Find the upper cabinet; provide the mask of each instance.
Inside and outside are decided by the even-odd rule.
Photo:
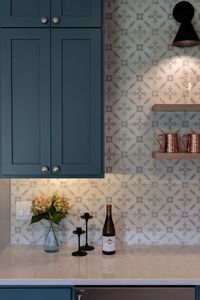
[[[0,26],[3,27],[71,27],[101,27],[102,21],[101,15],[102,7],[100,0],[0,0]]]
[[[51,25],[54,27],[101,27],[102,23],[101,13],[102,9],[102,5],[100,0],[51,0]]]
[[[101,21],[101,0],[51,0],[51,15],[59,19],[57,23],[52,23],[52,27],[41,28],[40,16],[44,15],[49,21],[50,1],[44,0],[0,0],[1,12],[0,22],[5,26],[1,29],[1,64],[0,88],[1,104],[1,161],[0,165],[2,177],[69,178],[92,178],[104,176],[104,148],[103,66],[102,34]],[[47,14],[44,13],[47,6]],[[62,24],[67,28],[61,28]]]
[[[52,30],[51,43],[51,83],[52,123],[52,167],[54,171],[57,166],[59,168],[57,175],[62,175],[69,174],[70,177],[78,176],[83,177],[101,177],[103,172],[102,167],[103,156],[102,143],[103,133],[102,80],[101,37],[101,29],[90,29],[82,28],[80,29],[56,29]]]
[[[29,175],[27,174],[37,175],[42,174],[42,167],[47,166],[50,170],[50,109],[50,49],[50,35],[46,29],[42,30],[38,29],[4,29],[1,33],[1,42],[2,46],[1,53],[1,88],[1,147],[2,161],[1,166],[3,175]]]
[[[0,26],[3,27],[50,27],[50,0],[0,0]]]

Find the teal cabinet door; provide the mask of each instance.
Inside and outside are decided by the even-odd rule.
[[[44,166],[50,168],[50,51],[49,47],[50,43],[50,34],[48,29],[2,29],[1,32],[1,143],[2,159],[1,163],[2,171],[2,175],[12,176],[19,175],[24,178],[30,175],[39,177],[43,175],[42,171],[45,172]],[[44,175],[48,175],[48,169]]]
[[[102,72],[101,29],[52,29],[51,48],[51,72],[52,70],[51,83],[52,111],[52,168],[54,176],[60,177],[64,176],[69,177],[102,177],[103,173],[103,126],[102,79]]]
[[[196,286],[196,292],[195,290],[196,294],[196,298],[194,299],[199,300],[200,300],[200,286]]]
[[[28,300],[26,299],[33,300],[53,300],[57,299],[62,300],[72,300],[72,290],[71,288],[53,287],[54,288],[46,287],[37,287],[33,288],[27,287],[1,287],[0,290],[0,299],[5,300]]]
[[[102,0],[51,0],[51,23],[53,27],[101,27],[102,5]]]
[[[50,0],[0,0],[0,27],[50,27]]]
[[[101,27],[102,0],[0,0],[0,27],[48,27],[52,26],[61,27]]]

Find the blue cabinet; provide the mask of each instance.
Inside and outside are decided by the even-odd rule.
[[[73,298],[73,292],[72,288],[64,287],[13,287],[0,287],[0,299],[7,300],[28,300],[26,299],[33,300],[53,300],[57,299],[62,300],[72,300]]]
[[[102,113],[103,109],[102,104],[102,85],[101,70],[102,66],[101,51],[101,29],[52,29],[51,48],[51,89],[52,111],[52,167],[58,166],[60,171],[58,172],[57,177],[66,174],[70,177],[101,177],[103,173],[103,166],[102,161],[103,157],[102,142]]]
[[[41,27],[39,26],[46,27],[50,27],[50,0],[0,0],[0,26],[3,27]],[[42,19],[42,17],[46,17],[46,19]]]
[[[2,176],[15,177],[101,177],[103,173],[102,124],[103,109],[102,105],[101,68],[102,63],[101,54],[101,29],[56,29],[52,30],[50,43],[50,33],[48,29],[2,29],[1,72],[1,110],[2,172]]]
[[[100,0],[51,0],[51,10],[52,14],[51,19],[51,26],[56,27],[101,27],[102,23],[102,1]],[[59,17],[59,23],[54,23],[54,17]]]
[[[195,297],[196,295],[195,300],[200,300],[200,286],[199,285],[195,287]]]
[[[54,28],[1,28],[1,74],[0,78],[1,114],[1,177],[32,177],[45,178],[72,177],[77,178],[92,177],[103,177],[104,171],[103,159],[104,155],[103,146],[103,127],[102,56],[102,28]],[[70,16],[74,20],[79,18],[79,4],[82,8],[82,1],[52,0],[50,5],[65,15],[71,10]],[[92,15],[95,11],[93,5],[102,1],[83,1]],[[25,9],[26,1],[38,7],[45,1],[30,1],[18,0]],[[82,14],[90,20],[90,15],[80,9]],[[12,0],[5,3],[12,3],[15,8],[16,1]],[[97,14],[101,20],[101,9]],[[76,18],[73,17],[77,8]]]
[[[0,0],[0,27],[48,27],[52,26],[57,27],[101,27],[101,6],[102,0],[35,0]]]
[[[3,29],[1,32],[1,43],[2,47],[1,52],[1,135],[2,175],[9,175],[14,176],[19,175],[24,176],[30,174],[37,176],[40,175],[43,166],[50,166],[50,65],[50,34],[48,30],[32,29]]]

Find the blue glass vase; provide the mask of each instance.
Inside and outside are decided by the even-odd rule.
[[[53,222],[50,222],[49,226],[45,228],[45,236],[44,247],[44,251],[47,252],[51,253],[58,252],[59,250],[59,244],[58,233],[58,229],[53,226]]]

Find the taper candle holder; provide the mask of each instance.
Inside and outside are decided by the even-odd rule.
[[[73,234],[76,234],[78,237],[78,250],[73,252],[72,253],[73,256],[83,256],[87,255],[87,252],[83,251],[80,246],[80,236],[85,233],[84,229],[83,231],[81,227],[77,227],[75,231],[73,231]]]
[[[85,213],[83,213],[85,214],[80,217],[85,220],[86,232],[86,241],[84,246],[81,246],[81,250],[89,251],[94,250],[94,246],[88,245],[88,220],[93,218],[92,214],[91,216],[88,212]]]

